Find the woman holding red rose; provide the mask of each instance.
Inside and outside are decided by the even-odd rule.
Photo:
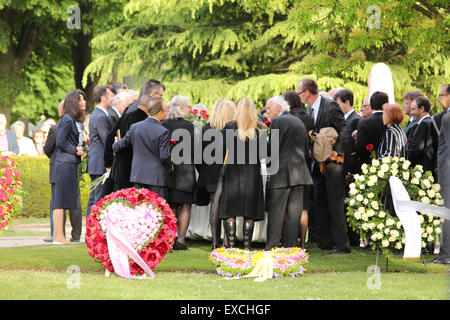
[[[383,121],[384,125],[388,128],[385,132],[377,151],[377,158],[381,158],[390,156],[393,157],[406,157],[406,152],[407,138],[405,134],[400,125],[403,120],[403,113],[401,107],[397,104],[385,104],[383,107]]]

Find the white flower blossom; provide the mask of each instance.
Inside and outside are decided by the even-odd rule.
[[[361,213],[357,211],[355,213],[354,211],[354,216],[356,220],[360,220],[361,218]]]
[[[396,225],[398,229],[402,228],[402,225],[400,221],[398,221]]]
[[[383,211],[380,211],[378,215],[379,218],[384,218],[386,215],[387,214]]]
[[[383,178],[385,173],[384,171],[378,171],[377,175],[379,178]]]
[[[386,225],[388,226],[392,226],[395,222],[393,219],[389,218],[386,220]]]
[[[356,189],[356,184],[355,183],[351,183],[349,186],[350,190]]]
[[[434,184],[433,183],[432,188],[435,192],[439,192],[441,188],[439,184]]]
[[[404,180],[408,181],[410,176],[410,175],[409,171],[404,171],[402,175]]]
[[[369,172],[372,173],[376,173],[377,171],[377,170],[373,165],[371,168],[370,166]]]
[[[414,175],[417,179],[420,179],[422,177],[422,173],[420,171],[416,171],[415,170]]]
[[[441,229],[439,228],[435,228],[435,232],[437,235],[441,234]]]
[[[372,192],[371,192],[366,196],[370,199],[372,199],[374,197],[374,193]]]
[[[388,228],[384,229],[384,234],[386,234],[386,235],[390,234],[390,230],[391,229]]]
[[[377,160],[373,159],[372,161],[372,165],[375,167],[379,166],[380,164],[379,160]]]
[[[356,197],[356,200],[360,202],[363,200],[363,196],[360,194],[359,193]]]
[[[421,215],[419,215],[419,221],[421,225],[424,221],[424,217]]]
[[[384,224],[382,223],[381,223],[377,225],[377,229],[382,230],[384,228]]]
[[[370,208],[367,212],[368,217],[371,217],[375,215],[375,211],[371,209]]]
[[[427,179],[425,179],[421,182],[428,188],[432,187],[431,186],[431,184],[429,180]]]
[[[354,206],[356,202],[355,199],[350,199],[349,204],[350,206]]]
[[[381,242],[382,246],[383,247],[388,247],[389,245],[389,241],[387,240],[382,240],[382,244]]]
[[[430,204],[430,199],[428,197],[424,197],[421,199],[421,203],[422,202],[426,204]]]
[[[409,167],[411,163],[409,160],[405,160],[402,166],[403,170],[407,170]]]
[[[419,190],[418,193],[419,196],[422,197],[426,196],[426,192],[422,190]]]
[[[372,201],[371,204],[372,208],[376,210],[380,209],[379,208],[378,203],[377,201]]]
[[[412,185],[413,184],[419,185],[420,182],[419,181],[417,178],[412,178],[411,181]]]
[[[398,241],[395,245],[395,249],[399,249],[398,250],[402,249],[402,244],[399,242]]]
[[[363,207],[359,207],[358,210],[361,214],[365,212],[365,208]]]
[[[386,164],[390,163],[390,159],[391,161],[390,157],[386,157],[382,158],[382,163]]]

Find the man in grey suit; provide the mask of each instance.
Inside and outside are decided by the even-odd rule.
[[[172,168],[170,149],[170,133],[168,129],[162,126],[160,122],[166,119],[168,110],[162,98],[149,97],[145,104],[147,113],[149,117],[144,120],[131,125],[125,136],[120,140],[114,143],[112,147],[114,152],[118,152],[131,144],[133,151],[130,180],[136,188],[145,188],[158,193],[161,198],[168,199],[168,189],[170,182],[170,172]]]
[[[306,129],[302,121],[298,118],[289,113],[290,109],[289,105],[282,96],[277,96],[269,99],[266,104],[266,108],[270,122],[271,132],[278,129],[279,135],[279,153],[274,155],[271,151],[271,157],[278,156],[278,171],[274,174],[270,176],[267,187],[268,207],[268,221],[266,250],[280,246],[280,242],[282,235],[283,224],[286,216],[288,220],[287,222],[286,235],[282,244],[283,247],[296,247],[298,239],[301,215],[304,208],[304,186],[312,185],[312,181],[310,173],[307,166],[306,158],[309,149]],[[272,163],[277,160],[272,159]],[[270,145],[273,145],[272,140]]]
[[[110,86],[98,86],[94,88],[94,100],[97,105],[91,115],[89,122],[89,150],[87,164],[87,172],[90,176],[92,182],[99,177],[105,174],[106,170],[104,164],[104,149],[107,137],[109,132],[112,127],[112,123],[107,111],[111,106],[114,96]],[[103,185],[99,185],[98,187],[91,191],[87,206],[86,215],[86,219],[90,214],[91,207],[105,195],[103,188]]]
[[[450,85],[446,85],[441,90],[439,94],[439,102],[447,107],[446,111],[442,118],[439,139],[439,143],[437,160],[438,170],[438,181],[441,186],[440,193],[444,200],[444,203],[447,208],[450,208],[450,115],[448,106],[450,103]],[[445,220],[442,227],[442,232],[440,242],[440,250],[438,256],[430,263],[446,264],[446,265],[450,264],[450,220]]]

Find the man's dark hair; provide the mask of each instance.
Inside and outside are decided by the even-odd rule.
[[[370,99],[370,103],[372,111],[373,110],[382,110],[383,105],[389,101],[388,95],[386,93],[378,91],[377,91],[373,93]]]
[[[84,111],[80,109],[80,102],[81,96],[85,96],[84,92],[78,89],[73,91],[72,91],[67,94],[64,100],[63,111],[64,114],[67,113],[76,121],[81,122],[83,119],[84,115]]]
[[[424,109],[424,111],[428,113],[430,111],[431,107],[430,101],[426,98],[424,97],[420,97],[420,96],[414,99],[414,100],[416,103],[419,109],[419,111],[422,106]]]
[[[411,101],[418,97],[422,96],[423,98],[424,94],[420,91],[409,91],[405,93],[402,98],[403,100],[408,99],[406,100],[411,100]]]
[[[140,91],[139,98],[145,95],[149,95],[154,91],[161,87],[162,87],[164,91],[166,89],[162,82],[158,80],[154,79],[148,79],[143,85]]]
[[[349,101],[350,107],[351,105],[353,108],[354,98],[353,92],[347,89],[341,89],[335,94],[334,99],[336,102],[338,97],[344,104],[347,101]]]
[[[284,99],[288,102],[291,108],[291,110],[294,109],[299,108],[303,109],[305,108],[303,103],[302,103],[300,98],[298,94],[295,90],[287,90],[283,95]]]
[[[108,89],[112,91],[112,87],[109,85],[102,85],[100,86],[96,86],[93,91],[93,94],[94,102],[98,104],[99,103],[101,102],[101,98],[105,95],[106,95]]]
[[[112,87],[112,91],[116,96],[120,91],[121,90],[128,89],[127,85],[126,85],[122,83],[116,83],[118,82],[114,83],[113,83],[111,87]]]
[[[305,78],[301,80],[302,85],[302,89],[305,91],[307,90],[312,94],[314,95],[318,94],[318,86],[315,80],[314,80],[310,78]]]
[[[158,97],[149,97],[147,101],[147,99],[145,99],[146,103],[145,107],[147,111],[147,113],[151,116],[153,116],[157,114],[164,109],[164,101],[162,98]]]

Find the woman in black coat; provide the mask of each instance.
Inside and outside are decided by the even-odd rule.
[[[218,214],[219,219],[225,220],[224,224],[226,236],[228,241],[228,247],[234,247],[236,238],[236,217],[240,216],[244,217],[243,234],[244,247],[250,250],[253,234],[254,222],[259,221],[264,219],[264,203],[263,182],[261,172],[261,165],[259,157],[259,147],[260,139],[264,139],[266,144],[267,135],[261,135],[261,130],[266,126],[258,119],[255,105],[253,101],[247,98],[243,98],[237,103],[236,120],[226,124],[224,130],[222,131],[225,144],[225,148],[228,152],[227,163],[223,180],[223,188],[219,203]],[[239,144],[244,146],[245,153],[242,155]]]
[[[287,90],[283,95],[283,96],[290,106],[290,113],[298,118],[302,121],[305,126],[307,134],[309,131],[314,129],[314,118],[308,115],[305,110],[304,104],[302,103],[298,93],[293,90]],[[308,213],[307,208],[309,208],[311,199],[310,198],[311,193],[310,190],[311,186],[305,186],[304,191],[303,208],[300,223],[300,228],[302,248],[305,248],[305,242],[306,234],[308,227]],[[306,160],[307,165],[310,170],[311,167],[311,157],[310,152],[305,152]]]
[[[215,138],[211,138],[210,140],[205,139],[205,135],[216,136],[222,135],[222,130],[225,126],[226,123],[235,119],[236,107],[234,102],[225,98],[223,98],[216,101],[212,109],[209,121],[202,129],[202,163],[196,166],[199,173],[197,184],[197,189],[204,188],[209,194],[211,206],[211,209],[218,183],[223,161],[222,156],[220,161],[206,161],[204,152],[207,147],[215,143]],[[211,224],[212,242],[212,249],[219,247],[219,243],[221,231],[221,223],[214,221]],[[215,158],[216,155],[213,149],[211,152],[211,157]],[[210,210],[210,219],[212,214]]]
[[[55,175],[55,197],[53,201],[53,218],[54,228],[53,243],[58,244],[70,243],[65,238],[63,231],[63,218],[65,209],[76,209],[78,205],[78,199],[77,195],[78,183],[77,177],[78,169],[78,165],[81,161],[81,157],[86,157],[83,147],[79,145],[79,139],[80,135],[75,122],[82,122],[86,105],[84,94],[81,90],[75,90],[67,94],[64,101],[63,111],[63,115],[58,126],[58,132],[56,140]]]
[[[194,124],[186,119],[191,109],[189,98],[181,95],[177,95],[172,98],[169,103],[169,112],[166,120],[160,123],[169,130],[172,139],[177,143],[183,143],[184,135],[181,139],[177,135],[173,135],[174,131],[183,129],[185,133],[189,135],[190,145],[189,155],[185,155],[181,152],[179,155],[183,160],[181,164],[174,164],[174,169],[171,173],[170,179],[169,196],[168,202],[173,212],[177,215],[178,221],[178,236],[174,246],[174,250],[186,250],[185,238],[190,220],[191,206],[194,201],[195,182],[194,149]],[[184,156],[189,159],[185,163]],[[174,154],[172,154],[172,161],[174,161]]]

